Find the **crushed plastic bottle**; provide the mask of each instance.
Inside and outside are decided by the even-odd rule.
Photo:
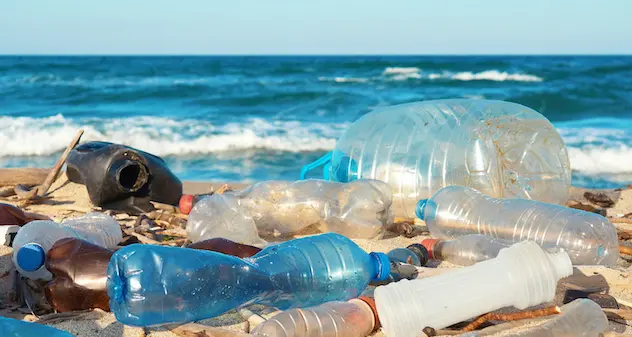
[[[23,321],[0,316],[0,336],[5,337],[73,337],[70,333],[48,326],[42,324]]]
[[[200,200],[192,209],[187,224],[187,233],[190,240],[195,242],[216,237],[221,237],[243,244],[262,247],[267,244],[261,237],[274,237],[276,233],[283,235],[291,235],[303,230],[313,228],[321,232],[333,232],[355,238],[374,238],[384,232],[384,226],[392,222],[390,186],[382,182],[373,180],[354,181],[348,184],[319,180],[306,180],[297,182],[275,181],[268,181],[255,184],[244,190],[211,195]]]
[[[566,250],[574,265],[615,265],[619,255],[616,228],[605,218],[597,214],[567,207],[519,198],[509,199],[496,199],[470,188],[459,186],[450,186],[440,190],[429,199],[418,201],[417,216],[425,222],[431,234],[438,238],[454,238],[469,234],[482,234],[495,238],[516,242],[531,240],[548,249],[560,248]]]
[[[420,244],[413,244],[405,248],[397,248],[392,250],[387,253],[389,260],[396,262],[404,263],[417,266],[425,266],[430,256],[429,252],[425,246]]]
[[[214,317],[241,306],[257,303],[276,307],[282,310],[298,307],[307,307],[337,300],[347,300],[359,296],[371,281],[385,280],[390,275],[390,262],[384,253],[367,253],[346,237],[333,233],[329,233],[292,240],[268,247],[252,257],[243,259],[215,252],[174,247],[133,244],[123,248],[115,253],[109,264],[107,285],[111,309],[120,323],[135,326],[148,326],[172,323],[181,323]]]
[[[544,116],[532,109],[515,103],[490,100],[448,99],[402,104],[373,110],[353,123],[337,142],[335,149],[316,162],[306,166],[301,173],[302,180],[310,170],[324,163],[323,177],[328,180],[346,182],[362,178],[376,179],[387,182],[393,189],[393,211],[396,216],[413,217],[416,202],[421,199],[428,198],[440,188],[451,185],[469,186],[494,197],[520,197],[560,204],[566,203],[569,193],[571,171],[567,152],[562,139],[554,127]]]
[[[53,280],[48,283],[45,288],[45,294],[48,302],[57,312],[66,312],[98,308],[109,312],[109,298],[106,291],[106,284],[107,278],[106,273],[108,264],[114,251],[73,237],[62,239],[56,242],[48,252],[46,262],[46,268],[54,275]]]
[[[114,248],[122,239],[121,227],[115,219],[102,213],[92,212],[79,217],[68,219],[60,224],[52,221],[33,221],[23,226],[16,236],[13,242],[14,251],[13,261],[18,271],[24,276],[31,279],[38,279],[51,280],[52,274],[45,268],[46,254],[55,242],[63,238],[75,237],[106,248]]]
[[[246,257],[250,257],[256,254],[262,250],[257,247],[246,245],[240,244],[230,240],[222,238],[215,238],[193,243],[187,246],[187,248],[203,250],[213,251],[242,258]]]
[[[514,244],[508,248],[502,249],[496,258],[478,263],[472,266],[460,268],[445,274],[411,281],[404,280],[375,288],[374,294],[379,318],[387,337],[417,337],[425,327],[441,329],[451,325],[504,307],[511,306],[521,309],[553,300],[558,280],[572,274],[573,270],[568,254],[563,252],[553,254],[547,253],[535,242],[527,241]]]
[[[375,304],[373,299],[362,296],[358,299],[353,299],[346,302],[330,302],[314,307],[302,309],[295,309],[282,312],[260,324],[250,334],[261,337],[366,337],[380,325],[374,310]]]
[[[472,234],[458,237],[452,240],[434,239],[424,239],[421,244],[426,248],[429,254],[429,258],[449,262],[458,265],[469,266],[479,262],[488,260],[496,257],[501,249],[511,246],[512,242],[507,240],[497,239],[481,234]]]

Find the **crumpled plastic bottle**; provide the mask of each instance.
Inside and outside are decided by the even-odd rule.
[[[107,286],[111,309],[120,323],[135,326],[148,326],[172,323],[183,323],[217,316],[232,309],[255,303],[277,307],[281,310],[298,307],[307,307],[337,300],[347,300],[359,296],[369,283],[386,279],[390,273],[390,262],[384,253],[367,253],[346,237],[333,233],[328,233],[293,240],[267,247],[252,257],[241,259],[215,252],[174,247],[133,244],[122,248],[113,255],[109,264]]]
[[[312,232],[333,232],[354,238],[375,238],[384,232],[384,226],[393,222],[393,217],[390,209],[392,201],[390,187],[383,182],[372,180],[361,180],[346,184],[320,180],[306,180],[297,182],[275,181],[260,182],[240,191],[216,194],[203,198],[193,208],[187,221],[187,233],[190,240],[195,242],[216,237],[222,237],[239,243],[261,247],[267,244],[261,237],[273,237],[277,234],[290,235],[312,228]]]
[[[413,217],[416,202],[421,199],[428,198],[440,188],[451,185],[469,186],[494,197],[520,197],[559,204],[566,202],[569,194],[571,171],[567,152],[563,140],[554,127],[543,115],[523,105],[504,101],[461,99],[446,99],[425,101],[378,108],[356,120],[339,139],[334,150],[319,160],[306,166],[301,173],[301,179],[306,177],[309,170],[324,164],[323,179],[346,182],[364,178],[381,180],[390,184],[393,192],[393,211],[396,216]]]
[[[70,333],[48,326],[42,324],[23,321],[0,316],[0,336],[5,337],[73,337]]]

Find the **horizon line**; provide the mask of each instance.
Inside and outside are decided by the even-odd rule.
[[[393,54],[356,53],[342,54],[330,54],[326,53],[320,54],[316,53],[312,54],[305,54],[301,53],[291,54],[274,54],[270,53],[250,54],[236,54],[222,53],[210,54],[184,53],[180,54],[176,53],[155,53],[151,54],[135,53],[104,53],[100,54],[96,53],[71,53],[67,54],[43,53],[39,54],[25,53],[20,54],[0,53],[0,57],[437,57],[441,56],[446,57],[472,57],[476,56],[499,57],[505,57],[509,56],[518,57],[539,57],[543,56],[552,57],[577,56],[591,57],[616,56],[632,56],[632,53],[605,53],[601,54],[591,53],[579,53],[575,54],[569,53],[533,53],[529,54],[513,53],[497,53],[481,54],[477,53],[467,54],[441,54],[443,53],[429,54],[424,53],[416,54],[411,53]]]

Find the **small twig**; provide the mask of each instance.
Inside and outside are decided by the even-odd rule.
[[[139,239],[140,242],[146,244],[161,245],[161,242],[156,241],[141,234],[136,233],[132,232],[127,233],[132,236],[134,236]]]
[[[623,245],[619,245],[619,251],[621,254],[632,255],[632,247],[630,247]]]
[[[153,201],[150,201],[151,204],[157,209],[167,211],[173,213],[178,213],[180,212],[178,207],[168,204],[161,203]]]
[[[189,324],[182,325],[175,328],[171,329],[172,332],[180,336],[185,337],[252,337],[251,335],[243,332],[233,331],[215,327],[205,326],[200,324],[194,323],[187,323]]]
[[[622,218],[609,218],[609,220],[613,223],[621,223],[632,224],[632,219]]]
[[[218,187],[217,191],[214,191],[214,194],[220,194],[220,195],[228,191],[231,191],[232,189],[229,184],[224,184],[219,188]]]
[[[92,310],[82,310],[80,311],[54,313],[40,316],[40,318],[37,322],[42,324],[55,322],[62,321],[69,319],[75,319],[78,317],[76,316],[81,316],[85,314],[86,313],[92,312]]]
[[[16,188],[13,186],[8,186],[6,187],[1,187],[0,190],[0,198],[8,197],[12,196],[16,194],[14,189]]]
[[[467,332],[475,330],[478,327],[488,321],[492,320],[509,321],[513,321],[526,319],[553,315],[561,313],[560,308],[556,306],[539,309],[506,314],[500,313],[488,313],[481,316],[463,328],[460,332]]]
[[[75,137],[68,146],[51,171],[42,185],[37,188],[37,195],[41,197],[47,194],[48,191],[59,175],[61,169],[65,163],[68,156],[70,152],[79,142],[85,130],[82,129],[78,131]]]

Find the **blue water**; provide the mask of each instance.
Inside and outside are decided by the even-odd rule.
[[[330,150],[348,125],[374,107],[414,101],[444,98],[500,99],[524,104],[541,112],[554,123],[565,140],[574,172],[572,184],[589,187],[620,187],[632,182],[632,56],[595,57],[523,57],[519,56],[467,57],[151,57],[12,57],[0,57],[0,166],[51,166],[79,128],[85,128],[84,140],[102,140],[123,143],[164,157],[177,175],[187,180],[255,181],[265,179],[297,179],[301,167]]]

